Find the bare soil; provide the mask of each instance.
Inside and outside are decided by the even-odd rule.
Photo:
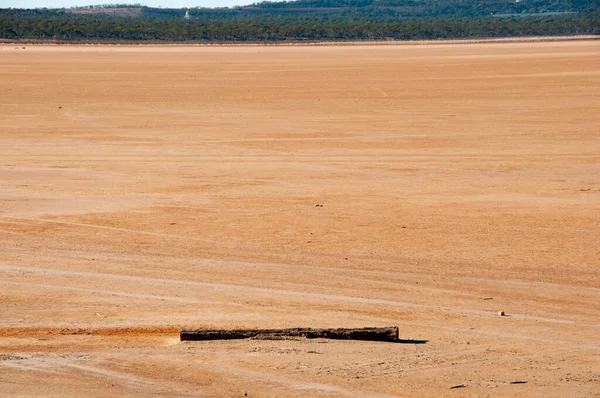
[[[0,396],[178,396],[321,397],[556,396],[587,397],[600,395],[600,41],[421,45],[405,46],[226,47],[0,46]],[[300,339],[179,342],[180,328],[362,327],[399,325],[402,343],[389,343]]]

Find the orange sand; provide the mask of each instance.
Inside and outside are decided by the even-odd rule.
[[[333,47],[206,47],[0,46],[0,396],[244,396],[254,397],[521,396],[592,396],[600,393],[600,41],[571,42]],[[349,327],[397,325],[406,344],[317,340],[178,342],[180,327]]]

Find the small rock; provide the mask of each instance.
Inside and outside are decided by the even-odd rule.
[[[505,312],[503,311],[499,311],[498,314],[500,316],[505,316]]]

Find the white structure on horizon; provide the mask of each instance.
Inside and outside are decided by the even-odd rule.
[[[189,10],[186,10],[186,12],[184,16],[184,19],[190,19],[189,12]]]

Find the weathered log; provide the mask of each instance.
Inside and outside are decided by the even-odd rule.
[[[181,330],[180,335],[180,341],[191,341],[242,339],[252,338],[267,339],[290,337],[303,337],[311,339],[318,338],[352,340],[382,341],[395,342],[399,340],[399,331],[397,326],[391,327],[344,328],[330,328],[326,329],[312,328],[267,329],[254,329],[238,330],[234,329],[224,330]]]

